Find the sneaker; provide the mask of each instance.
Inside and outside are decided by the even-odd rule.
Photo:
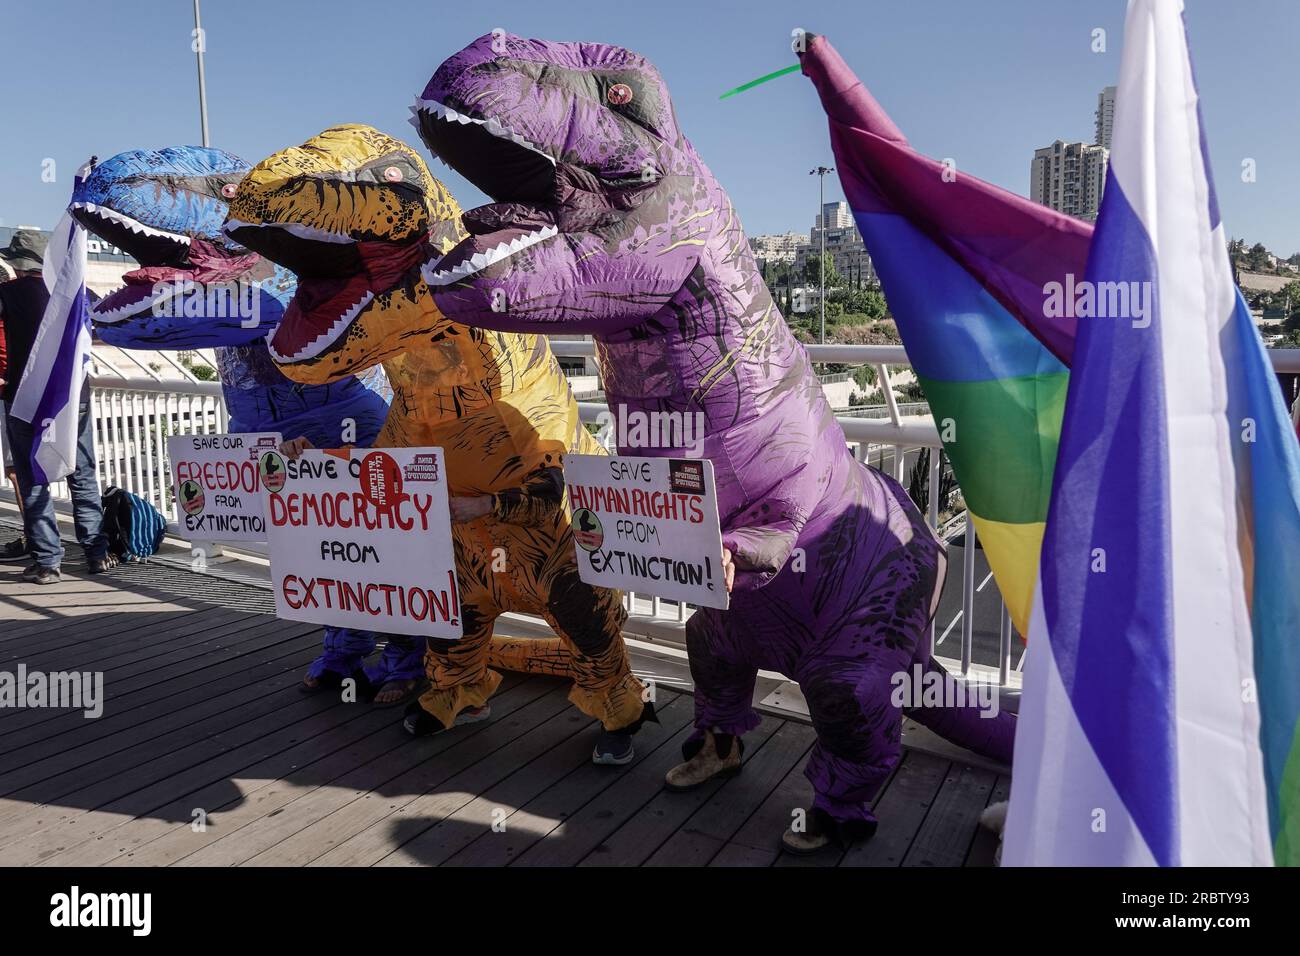
[[[631,734],[624,731],[611,731],[602,729],[592,755],[593,764],[619,766],[629,764],[634,758],[635,754]]]
[[[61,573],[60,569],[56,567],[47,568],[41,567],[38,571],[35,576],[31,578],[34,583],[40,585],[50,585],[59,583],[61,580]]]
[[[43,568],[33,560],[22,572],[21,576],[24,581],[34,581]]]
[[[491,708],[489,703],[477,708],[471,707],[466,708],[457,715],[453,726],[459,726],[477,723],[488,719],[491,715]]]
[[[439,720],[422,708],[418,701],[413,701],[406,710],[403,722],[404,731],[413,736],[427,736],[438,733],[445,729]],[[467,707],[457,714],[452,726],[468,725],[488,719],[492,711],[489,703],[479,707]]]
[[[665,778],[665,787],[671,791],[686,791],[694,789],[719,776],[729,776],[740,772],[742,747],[738,737],[706,731],[703,739],[689,742],[683,748],[684,756],[688,757],[687,761],[669,770]]]
[[[17,562],[29,559],[27,541],[24,535],[20,535],[19,537],[0,547],[0,562]]]

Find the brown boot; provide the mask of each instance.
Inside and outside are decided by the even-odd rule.
[[[738,737],[706,731],[703,739],[687,743],[683,748],[683,754],[689,759],[666,772],[665,785],[668,790],[678,792],[691,790],[716,777],[733,775],[741,771],[742,746]]]
[[[797,855],[812,855],[832,846],[844,851],[858,842],[870,839],[877,830],[877,820],[837,821],[820,808],[813,808],[805,817],[798,831],[793,823],[782,835],[782,850]]]

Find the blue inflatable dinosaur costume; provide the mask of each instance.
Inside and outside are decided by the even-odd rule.
[[[184,146],[123,152],[98,164],[74,194],[69,211],[88,231],[128,252],[142,267],[124,275],[125,285],[96,304],[91,314],[97,336],[105,343],[127,349],[214,349],[232,432],[280,431],[286,439],[305,436],[317,447],[372,444],[386,417],[391,394],[381,366],[320,386],[290,382],[274,365],[265,344],[297,287],[294,274],[235,243],[220,232],[229,200],[251,165],[220,149]],[[313,663],[308,675],[316,686],[335,686],[342,677],[353,674],[375,644],[374,634],[326,628],[325,653]],[[415,679],[423,675],[422,648],[405,641],[391,641],[381,662],[366,671],[372,683]]]

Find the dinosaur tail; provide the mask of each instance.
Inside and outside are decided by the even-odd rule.
[[[518,673],[547,675],[572,679],[576,673],[570,651],[559,638],[525,638],[505,636],[493,636],[489,650],[489,667]]]
[[[924,679],[927,684],[938,682],[945,692],[941,695],[942,703],[936,706],[904,707],[904,714],[953,743],[986,757],[1007,764],[1011,764],[1017,715],[1000,709],[983,708],[969,700],[959,707],[952,699],[951,690],[956,683],[938,661],[930,659],[924,666]]]

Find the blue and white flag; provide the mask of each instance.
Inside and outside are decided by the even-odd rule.
[[[1095,295],[1130,304],[1129,315],[1080,320],[1033,610],[1003,856],[1004,865],[1266,865],[1296,862],[1300,748],[1294,746],[1300,686],[1300,453],[1264,351],[1233,281],[1211,178],[1180,0],[1131,0],[1127,15],[1108,179],[1084,277]]]
[[[37,437],[32,450],[32,466],[35,482],[43,485],[64,478],[75,469],[78,437],[78,414],[81,392],[91,358],[91,330],[85,285],[87,250],[85,230],[65,211],[50,240],[44,261],[43,275],[51,295],[9,413],[34,425]],[[89,173],[93,160],[84,165],[75,178],[74,190]]]

